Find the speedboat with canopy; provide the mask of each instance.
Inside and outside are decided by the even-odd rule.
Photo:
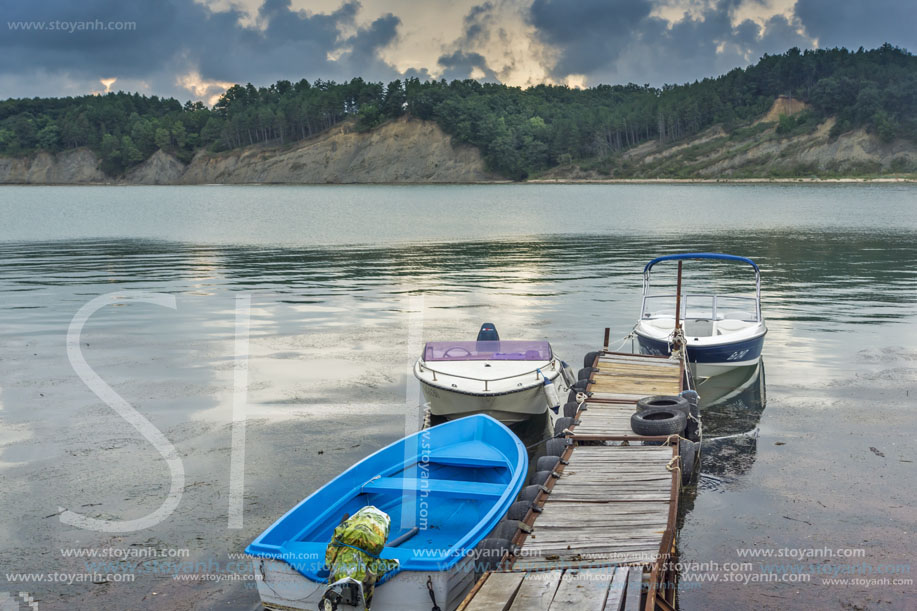
[[[515,423],[546,412],[550,408],[556,414],[560,405],[560,398],[565,396],[577,380],[571,368],[554,354],[548,340],[501,340],[493,324],[485,323],[481,328],[476,341],[435,341],[426,343],[422,355],[414,365],[414,375],[419,380],[432,415],[452,419],[478,413],[487,414],[505,423]]]
[[[642,354],[669,355],[675,345],[683,341],[689,362],[693,364],[698,377],[708,377],[739,367],[754,365],[760,358],[767,329],[761,311],[761,294],[760,271],[755,261],[745,257],[716,253],[688,253],[658,257],[647,263],[643,271],[644,281],[641,315],[634,330]],[[750,266],[754,273],[754,290],[721,292],[709,291],[691,286],[682,292],[682,263],[687,260],[710,260],[740,263]],[[654,292],[651,283],[651,272],[656,264],[669,261],[678,261],[678,277],[675,294],[668,290]]]

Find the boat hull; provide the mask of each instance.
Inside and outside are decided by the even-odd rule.
[[[746,367],[756,364],[761,356],[765,335],[761,335],[738,341],[706,345],[697,345],[688,340],[687,349],[688,360],[694,366],[697,375],[703,377],[710,377],[740,367]],[[642,354],[665,356],[671,355],[668,342],[648,337],[638,332],[636,336]]]
[[[503,394],[474,394],[448,390],[428,384],[422,381],[421,386],[426,401],[429,405],[432,414],[450,419],[459,418],[478,413],[488,415],[505,423],[516,423],[544,413],[548,410],[548,403],[541,385]],[[562,392],[566,392],[564,386]]]
[[[372,611],[430,611],[432,604],[427,585],[428,577],[431,581],[437,604],[445,611],[452,611],[457,608],[474,584],[474,569],[473,560],[469,557],[445,571],[435,572],[403,571],[375,589],[372,605]],[[264,558],[251,558],[258,590],[263,607],[273,611],[287,611],[291,609],[313,611],[317,609],[327,584],[313,581],[302,575],[286,562]]]

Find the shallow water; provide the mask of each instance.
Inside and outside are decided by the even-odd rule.
[[[579,367],[583,353],[599,347],[606,325],[617,339],[627,334],[638,314],[642,264],[658,254],[709,249],[751,256],[761,265],[766,318],[766,408],[759,383],[719,403],[712,398],[729,392],[708,388],[704,405],[706,443],[698,491],[683,497],[682,562],[708,562],[683,574],[679,594],[681,609],[754,608],[906,608],[913,585],[828,585],[808,567],[765,567],[759,558],[741,575],[808,573],[811,581],[726,582],[731,571],[708,564],[738,562],[743,549],[849,548],[864,551],[854,562],[871,566],[910,563],[905,542],[915,529],[912,456],[917,370],[917,189],[909,185],[690,185],[501,185],[414,187],[6,187],[0,190],[0,498],[0,563],[6,572],[75,574],[109,567],[108,583],[13,583],[3,574],[0,591],[29,591],[47,608],[254,608],[257,598],[226,554],[237,552],[286,510],[348,465],[417,427],[419,392],[408,370],[424,339],[472,338],[481,321],[495,322],[503,337],[549,338],[556,352]],[[176,511],[156,527],[125,534],[94,533],[60,523],[60,508],[111,520],[136,519],[158,508],[170,489],[169,469],[154,447],[82,383],[67,358],[66,331],[77,311],[98,295],[136,296],[139,292],[174,295],[175,309],[138,302],[106,307],[91,315],[78,344],[90,367],[173,442],[185,470],[185,487]],[[242,529],[228,529],[237,297],[251,299]],[[207,581],[175,581],[166,562],[155,568],[136,560],[87,568],[87,560],[66,555],[70,548],[188,550],[187,562],[202,562]],[[733,286],[751,281],[749,275],[715,268],[715,281]],[[820,571],[851,568],[853,561],[819,558]],[[692,263],[685,272],[687,284],[701,279]],[[136,576],[132,584],[114,580],[125,572]]]

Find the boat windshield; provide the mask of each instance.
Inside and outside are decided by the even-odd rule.
[[[760,320],[757,298],[748,296],[687,294],[682,296],[680,314],[681,320],[694,319],[720,320],[727,319],[734,319],[755,322]],[[642,318],[674,318],[674,306],[676,295],[651,295],[644,298]]]
[[[425,362],[438,361],[497,360],[537,361],[550,361],[552,357],[552,351],[549,342],[545,341],[513,340],[501,340],[499,341],[446,341],[428,342],[425,347],[423,359]]]

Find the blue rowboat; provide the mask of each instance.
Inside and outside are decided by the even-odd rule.
[[[431,593],[443,611],[455,609],[474,583],[473,550],[496,526],[518,494],[526,476],[528,458],[524,445],[508,428],[487,415],[473,415],[421,431],[389,445],[357,463],[297,505],[255,539],[245,550],[252,559],[261,601],[267,609],[316,609],[327,587],[328,570],[324,565],[325,551],[334,530],[346,515],[352,515],[369,504],[387,513],[392,520],[388,541],[379,558],[398,560],[398,568],[385,575],[376,585],[372,606],[373,611],[404,610],[431,611]]]
[[[670,355],[675,325],[675,294],[667,291],[661,294],[651,292],[651,269],[661,261],[716,260],[747,264],[753,269],[755,278],[754,291],[719,293],[688,287],[682,292],[679,315],[684,334],[688,360],[695,368],[695,373],[701,377],[709,377],[739,367],[754,365],[760,358],[767,330],[761,311],[760,271],[756,263],[749,258],[719,253],[688,253],[658,257],[647,263],[644,269],[644,285],[641,315],[634,329],[642,353],[653,355]]]

